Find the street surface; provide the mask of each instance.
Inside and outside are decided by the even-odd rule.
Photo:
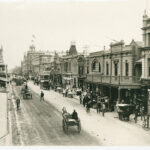
[[[39,95],[33,92],[32,91],[33,97],[33,99],[29,99],[27,100],[21,99],[21,106],[20,110],[16,110],[15,100],[13,99],[11,104],[12,108],[12,123],[13,121],[12,128],[12,144],[15,145],[100,145],[100,143],[97,139],[92,137],[87,133],[83,130],[80,134],[77,131],[77,127],[72,127],[68,130],[70,131],[67,135],[63,132],[62,127],[62,116],[60,111],[59,111],[49,103],[45,101],[40,102],[40,100]],[[21,87],[18,87],[14,88],[15,93],[17,93],[20,97],[20,91]]]
[[[91,112],[87,114],[84,107],[79,104],[79,99],[69,98],[63,97],[62,94],[56,92],[52,90],[49,91],[43,90],[45,95],[45,101],[40,102],[39,95],[41,90],[40,90],[39,86],[35,85],[31,82],[27,83],[33,91],[33,100],[25,100],[21,99],[21,108],[18,112],[15,108],[14,100],[12,100],[13,112],[12,118],[15,120],[16,126],[12,124],[13,132],[13,139],[12,141],[14,145],[77,145],[75,146],[82,145],[94,145],[99,146],[97,145],[108,146],[146,146],[150,145],[150,131],[145,131],[142,127],[137,125],[130,122],[120,121],[117,117],[117,113],[107,112],[103,118],[102,114],[97,114],[95,110],[91,110]],[[68,134],[65,134],[62,129],[62,118],[61,111],[63,106],[67,107],[68,112],[72,113],[73,109],[76,109],[81,120],[82,130],[80,134],[77,131],[75,127],[71,127]],[[19,87],[17,87],[17,93],[21,93]]]
[[[2,146],[8,144],[9,144],[9,135],[8,137],[9,133],[8,125],[8,121],[7,114],[8,116],[7,111],[7,93],[0,92],[0,128],[1,126],[0,133],[0,146]]]

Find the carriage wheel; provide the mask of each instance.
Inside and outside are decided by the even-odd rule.
[[[79,134],[81,131],[81,123],[79,122],[77,127],[78,131]]]

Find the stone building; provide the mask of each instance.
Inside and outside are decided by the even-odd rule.
[[[53,87],[60,86],[62,87],[62,75],[61,62],[61,58],[58,53],[55,52],[53,59],[53,61],[51,61],[50,68],[50,76],[51,82],[53,86]]]
[[[8,81],[7,78],[7,66],[4,62],[3,57],[3,47],[1,47],[0,50],[0,87],[6,87],[6,82]]]
[[[146,13],[146,11],[143,16],[143,25],[142,29],[143,33],[143,40],[144,44],[142,48],[141,47],[141,52],[142,56],[141,59],[138,60],[139,64],[142,66],[140,71],[142,72],[141,78],[141,82],[142,96],[143,103],[145,107],[146,111],[147,109],[147,104],[149,100],[148,91],[149,88],[150,90],[150,19]]]
[[[61,58],[62,79],[63,87],[74,88],[72,87],[76,88],[74,87],[79,87],[83,88],[83,81],[85,77],[84,70],[84,55],[78,54],[78,52],[77,52],[75,43],[71,43],[71,45],[69,51],[67,51],[67,54]]]
[[[34,68],[35,64],[34,60],[41,55],[45,53],[41,51],[37,51],[36,52],[35,47],[36,46],[32,45],[28,48],[30,49],[28,50],[26,55],[25,53],[23,60],[21,64],[22,70],[24,72],[22,72],[24,76],[31,77],[31,76],[35,76]]]
[[[50,71],[50,64],[53,59],[53,55],[49,54],[50,53],[45,53],[43,52],[42,54],[35,56],[32,60],[32,62],[33,70],[32,70],[35,76],[37,76],[44,71]]]
[[[125,45],[123,41],[122,41],[115,43],[111,43],[110,45],[110,49],[108,50],[103,50],[98,52],[90,53],[86,60],[86,67],[87,78],[85,81],[87,88],[88,89],[94,93],[96,93],[102,96],[108,96],[109,98],[109,107],[113,106],[116,102],[118,99],[119,101],[124,100],[128,104],[130,100],[129,97],[132,98],[134,93],[138,93],[140,88],[140,80],[141,74],[137,71],[140,67],[136,67],[136,63],[140,56],[140,52],[139,48],[142,46],[138,44],[140,43],[133,40],[132,41],[129,45]]]

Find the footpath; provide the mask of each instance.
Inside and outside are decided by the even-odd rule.
[[[136,126],[142,127],[143,123],[143,118],[141,119],[140,115],[137,119],[137,120],[136,124],[134,119],[135,115],[133,114],[132,114],[130,116],[130,120],[126,123],[129,123]],[[118,112],[113,111],[115,112],[106,112],[107,116],[107,117],[119,119],[119,117],[117,113]],[[80,99],[79,96],[75,95],[74,96],[73,98],[79,103],[80,103]],[[98,113],[96,111],[96,109],[92,109],[90,110],[94,113]],[[145,130],[149,130],[147,129],[145,128]]]
[[[8,116],[9,114],[8,109],[9,111],[8,105],[9,107],[8,102],[8,98],[11,98],[7,96],[10,94],[7,95],[7,92],[1,89],[0,90],[0,146],[9,146],[10,144],[10,139],[9,124],[9,116]],[[8,89],[9,91],[9,86]]]

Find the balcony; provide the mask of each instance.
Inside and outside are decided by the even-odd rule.
[[[130,76],[106,76],[98,74],[95,74],[91,75],[93,74],[88,74],[87,76],[87,80],[91,82],[100,83],[106,83],[119,85],[128,84],[139,84],[140,82],[140,77]]]

